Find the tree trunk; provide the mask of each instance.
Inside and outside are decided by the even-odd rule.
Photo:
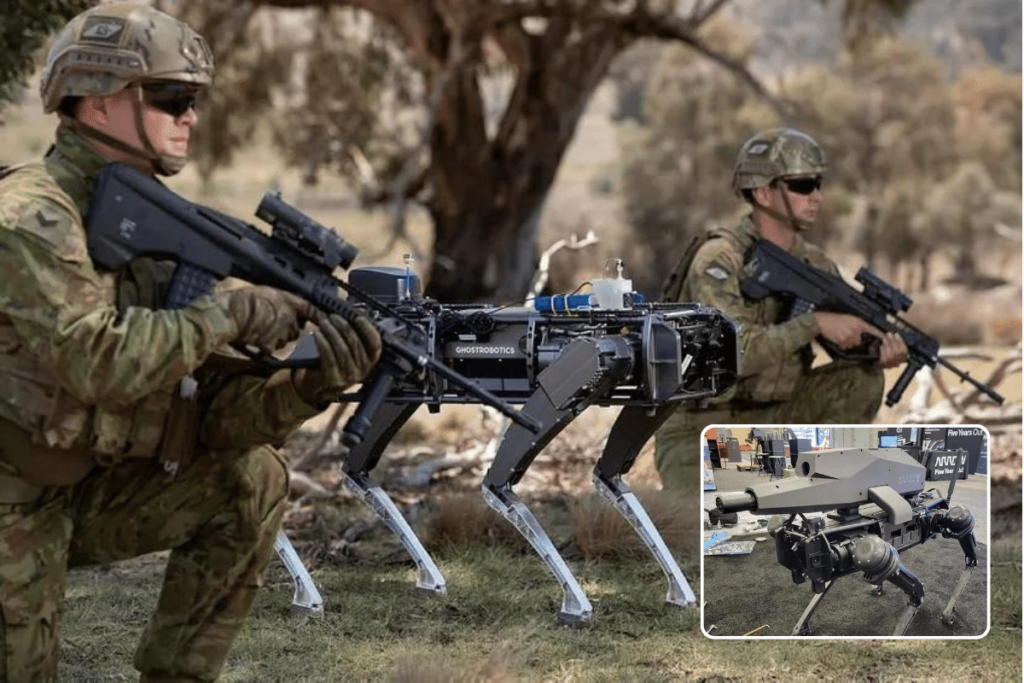
[[[562,159],[586,105],[623,43],[609,27],[590,31],[569,41],[571,27],[552,20],[543,36],[519,36],[523,52],[517,55],[517,80],[502,120],[492,140],[487,141],[483,107],[475,70],[468,67],[451,79],[444,90],[431,143],[431,166],[427,175],[433,194],[428,205],[435,227],[434,252],[426,293],[442,302],[466,302],[482,299],[513,300],[525,297],[536,265],[535,238],[541,212]]]
[[[878,241],[877,226],[880,210],[875,200],[869,199],[866,213],[864,247],[866,264],[868,268],[874,270],[878,251],[877,239]]]
[[[930,286],[930,266],[931,250],[923,250],[919,259],[920,269],[919,291],[923,292],[927,292]]]

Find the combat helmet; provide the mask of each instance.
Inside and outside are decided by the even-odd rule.
[[[83,12],[72,19],[54,39],[49,49],[40,88],[44,111],[48,113],[56,111],[64,97],[89,95],[102,96],[111,95],[133,83],[144,80],[178,81],[203,86],[209,85],[213,76],[213,56],[205,40],[183,22],[148,6],[118,3],[99,5]]]
[[[824,175],[827,170],[827,161],[824,151],[813,138],[806,134],[790,128],[776,128],[756,134],[744,143],[739,152],[734,169],[732,181],[733,190],[740,196],[744,191],[767,185],[780,177],[817,176]]]
[[[56,37],[50,46],[41,83],[41,95],[45,113],[60,110],[62,124],[78,134],[117,150],[135,160],[141,169],[164,175],[172,175],[183,169],[188,157],[158,152],[149,137],[144,120],[145,89],[169,82],[185,84],[199,90],[209,85],[213,76],[213,56],[205,40],[183,22],[148,6],[129,4],[104,4],[85,11],[73,18]],[[62,110],[60,105],[67,97],[110,96],[123,90],[132,91],[131,103],[136,131],[142,148],[92,126]],[[194,93],[183,111],[191,109],[195,102]]]

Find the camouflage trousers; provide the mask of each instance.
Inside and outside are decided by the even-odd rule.
[[[732,424],[748,426],[800,424],[866,424],[872,421],[880,406],[884,387],[884,375],[878,368],[859,363],[837,361],[814,368],[800,378],[789,401],[761,405],[724,403],[701,410],[688,410],[685,405],[680,407],[657,432],[655,446],[655,463],[665,489],[688,495],[700,495],[703,463],[700,437],[705,427]]]
[[[73,487],[46,490],[42,498],[32,504],[0,505],[0,656],[0,681],[51,681],[56,679],[65,578],[68,568],[111,562],[172,548],[158,604],[142,636],[133,662],[146,681],[211,681],[217,678],[232,642],[241,630],[272,554],[287,500],[287,468],[273,449],[262,447],[244,451],[203,452],[173,480],[155,460],[135,460],[95,471]]]

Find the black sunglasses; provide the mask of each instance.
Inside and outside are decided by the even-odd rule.
[[[809,195],[816,190],[820,190],[823,184],[823,178],[820,176],[813,177],[791,178],[784,178],[780,179],[785,186],[787,190],[795,194],[804,195]]]
[[[143,98],[145,104],[177,118],[196,106],[200,90],[194,85],[170,82],[141,83]]]

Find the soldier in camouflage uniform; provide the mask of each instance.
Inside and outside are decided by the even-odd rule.
[[[827,165],[823,151],[812,138],[794,129],[768,130],[752,137],[740,149],[733,176],[733,190],[752,207],[734,230],[715,229],[697,239],[677,265],[662,294],[665,301],[698,301],[723,311],[739,325],[741,353],[740,378],[735,388],[703,409],[678,410],[656,434],[655,460],[665,488],[685,492],[699,491],[700,435],[706,426],[724,424],[762,425],[781,423],[869,423],[879,408],[884,387],[882,370],[904,363],[908,350],[899,335],[883,332],[856,317],[817,310],[785,321],[784,301],[774,296],[758,301],[747,300],[740,291],[746,251],[758,237],[770,241],[818,268],[838,275],[838,269],[819,248],[807,242],[802,234],[813,225],[822,199],[821,188]],[[820,337],[846,350],[860,345],[864,334],[881,338],[878,362],[835,361],[813,368],[812,340]]]
[[[69,567],[109,562],[171,548],[160,600],[137,649],[135,664],[147,681],[214,681],[249,611],[280,528],[288,491],[287,467],[273,448],[322,407],[321,400],[364,378],[380,355],[380,338],[367,318],[350,325],[336,316],[326,316],[294,296],[267,287],[227,286],[181,310],[161,310],[172,264],[141,259],[119,273],[98,271],[87,256],[84,225],[97,172],[112,160],[130,163],[146,173],[171,175],[185,164],[197,93],[212,81],[212,58],[204,40],[183,23],[145,6],[110,4],[88,10],[71,21],[52,43],[42,81],[44,109],[61,115],[55,143],[42,160],[0,173],[0,476],[0,681],[50,681],[56,678],[65,575]],[[297,337],[306,320],[313,320],[321,366],[306,371],[238,371],[229,343],[243,343],[270,351]]]

